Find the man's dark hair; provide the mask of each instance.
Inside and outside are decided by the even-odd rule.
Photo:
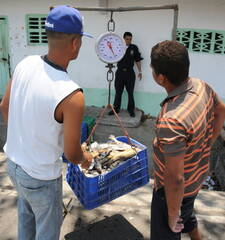
[[[78,34],[70,34],[66,33],[58,32],[47,30],[46,29],[46,34],[48,39],[59,39],[57,40],[62,39],[75,39],[76,37],[80,37],[80,35]]]
[[[189,74],[189,67],[190,63],[189,59],[188,52],[185,46],[175,41],[167,41],[169,40],[158,43],[152,48],[151,55],[151,65],[156,75],[160,74],[165,75],[170,82],[174,85],[177,86],[179,85],[188,78]]]
[[[132,37],[132,33],[130,32],[125,32],[123,36],[124,39],[126,36],[128,36]]]

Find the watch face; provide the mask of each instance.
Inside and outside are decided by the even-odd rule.
[[[96,52],[98,56],[100,59],[101,60],[106,63],[115,63],[121,60],[125,53],[125,50],[126,46],[124,41],[121,37],[114,33],[106,33],[102,35],[101,35],[98,40],[96,44]]]

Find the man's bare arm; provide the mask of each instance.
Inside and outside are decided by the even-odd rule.
[[[141,65],[141,61],[137,61],[139,62],[136,62],[136,66],[137,66],[139,72],[138,75],[139,80],[143,79],[142,78],[142,74]]]
[[[10,98],[11,86],[12,82],[13,81],[9,80],[6,90],[5,95],[4,95],[0,104],[0,109],[2,113],[3,118],[5,123],[7,124],[8,120],[8,118],[9,104]]]
[[[180,232],[184,225],[179,223],[179,214],[184,193],[184,153],[174,157],[165,156],[166,161],[165,164],[164,180],[165,186],[165,191],[168,209],[168,222],[170,227],[172,231],[176,232]]]
[[[64,153],[67,159],[71,162],[75,164],[83,163],[86,162],[91,161],[92,157],[90,154],[86,153],[84,154],[81,148],[81,142],[80,144],[81,134],[81,126],[83,117],[84,109],[84,97],[82,91],[77,91],[79,92],[75,92],[70,95],[65,99],[63,101],[58,108],[56,114],[60,115],[61,112],[63,120],[64,128]],[[88,163],[84,166],[88,167]]]
[[[212,145],[215,142],[221,131],[223,127],[225,119],[225,105],[220,98],[215,108],[215,113],[214,126],[212,140]]]

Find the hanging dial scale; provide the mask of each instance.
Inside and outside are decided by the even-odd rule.
[[[122,59],[124,55],[126,50],[126,46],[124,40],[117,34],[112,32],[108,32],[99,36],[99,37],[96,43],[96,52],[100,60],[106,63],[111,64],[116,63]]]

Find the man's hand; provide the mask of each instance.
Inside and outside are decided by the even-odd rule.
[[[182,219],[178,216],[169,216],[168,219],[168,224],[172,232],[178,233],[181,232],[184,227],[183,222],[182,224]]]
[[[84,159],[81,164],[81,167],[85,169],[88,169],[91,164],[93,160],[93,156],[89,153],[87,152],[83,152],[83,157]]]
[[[138,75],[139,81],[142,79],[142,73],[140,71]]]

